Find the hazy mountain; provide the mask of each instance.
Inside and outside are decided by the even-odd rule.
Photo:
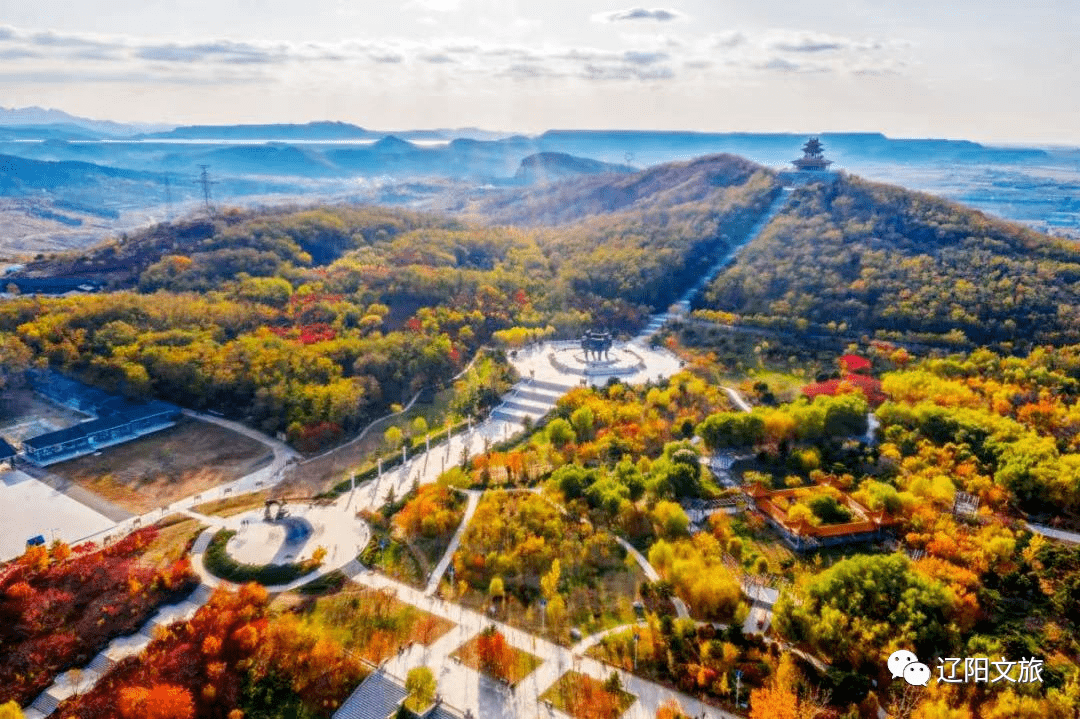
[[[76,161],[46,162],[5,155],[0,155],[0,195],[11,196],[35,194],[40,190],[53,191],[73,188],[83,192],[92,192],[95,186],[102,183],[113,185],[120,181],[139,184],[148,183],[157,184],[161,182],[161,176],[143,172],[101,166],[89,163]]]
[[[769,174],[764,168],[743,158],[731,155],[712,155],[685,162],[667,163],[629,174],[601,174],[577,177],[549,184],[491,192],[471,203],[466,209],[467,213],[505,224],[559,224],[576,221],[591,216],[625,211],[656,210],[694,203],[707,203],[714,200],[729,187],[745,184],[756,173]]]
[[[626,174],[635,172],[635,168],[627,165],[618,165],[585,158],[577,157],[565,153],[545,152],[528,156],[522,160],[514,179],[519,182],[526,184],[548,183],[579,176],[608,173]]]
[[[372,132],[361,127],[347,123],[322,121],[301,124],[204,125],[182,126],[165,132],[147,133],[138,139],[233,140],[260,140],[264,141],[285,140],[327,141],[340,140],[358,140],[378,138],[381,134]]]
[[[22,126],[39,125],[73,125],[111,136],[128,136],[147,131],[166,129],[168,125],[131,124],[102,120],[97,120],[75,116],[57,109],[46,109],[34,106],[22,108],[0,108],[0,125],[18,125]]]

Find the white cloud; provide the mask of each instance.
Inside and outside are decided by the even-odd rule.
[[[412,0],[404,6],[407,8],[417,8],[425,11],[446,13],[455,11],[459,9],[461,4],[461,0]]]
[[[664,83],[686,78],[747,76],[755,73],[825,73],[871,75],[904,73],[903,43],[780,29],[752,33],[735,29],[726,32],[695,35],[683,31],[676,36],[648,33],[619,35],[615,47],[603,48],[582,44],[507,42],[455,36],[422,42],[397,38],[300,43],[245,41],[220,38],[186,42],[74,33],[36,32],[0,25],[0,57],[10,78],[38,78],[42,82],[61,82],[65,72],[70,81],[174,83],[298,82],[318,71],[326,77],[343,74],[356,79],[379,78],[380,83],[405,86],[416,77],[410,73],[423,67],[424,79],[451,79],[461,83],[501,78],[522,82],[557,79],[569,83]]]
[[[667,22],[682,18],[683,14],[677,10],[661,8],[649,9],[639,7],[600,13],[592,16],[593,21],[611,23],[629,21],[640,21],[644,20],[662,22]]]
[[[766,44],[773,49],[785,52],[802,53],[819,53],[841,51],[875,51],[883,48],[883,42],[871,40],[860,40],[820,33],[797,31],[780,30],[771,32],[767,37]]]

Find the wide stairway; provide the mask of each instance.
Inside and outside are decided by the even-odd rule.
[[[490,413],[492,418],[520,424],[526,419],[535,420],[543,416],[554,407],[559,398],[572,388],[573,384],[558,384],[553,382],[528,379],[523,379],[515,385],[509,393],[503,396],[503,402]]]

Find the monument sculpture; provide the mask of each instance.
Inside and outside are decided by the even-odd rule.
[[[605,332],[590,330],[583,335],[581,339],[581,346],[585,353],[586,361],[599,361],[608,359],[608,353],[611,348],[613,340],[610,332]]]

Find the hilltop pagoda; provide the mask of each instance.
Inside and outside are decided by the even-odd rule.
[[[825,171],[832,163],[832,161],[825,159],[823,153],[823,147],[820,141],[817,137],[811,137],[803,147],[804,156],[792,162],[801,171]]]

